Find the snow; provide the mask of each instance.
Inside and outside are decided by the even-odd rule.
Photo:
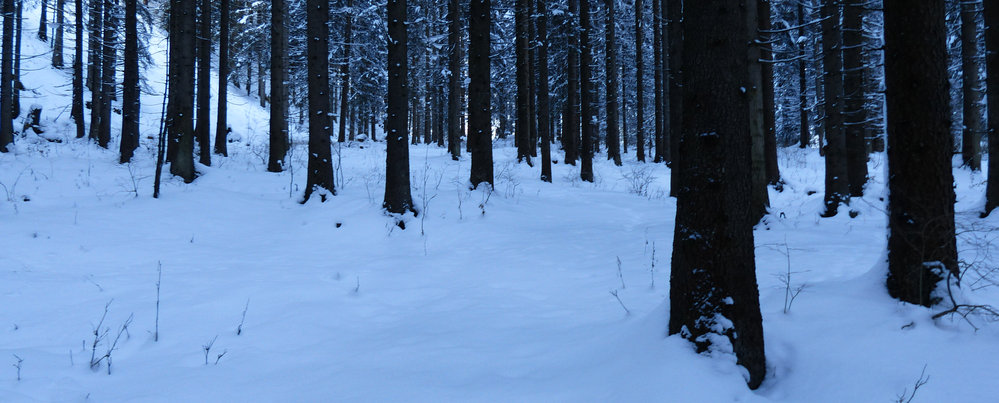
[[[266,173],[266,111],[232,87],[230,119],[236,139],[227,158],[213,156],[213,167],[197,166],[201,175],[192,185],[166,175],[160,200],[151,198],[155,142],[163,93],[143,98],[142,144],[132,165],[117,165],[116,140],[108,151],[76,138],[68,115],[69,75],[47,67],[46,57],[24,59],[25,104],[44,104],[43,124],[64,143],[19,138],[14,152],[0,156],[0,364],[0,401],[712,401],[805,402],[891,401],[914,383],[924,367],[930,378],[913,401],[991,402],[999,392],[999,327],[976,317],[977,331],[959,319],[930,319],[936,311],[899,303],[885,293],[884,155],[874,155],[870,166],[873,178],[865,196],[850,205],[860,215],[822,218],[822,182],[822,161],[815,150],[781,149],[780,164],[786,184],[784,192],[771,191],[772,211],[754,233],[769,374],[759,391],[747,390],[742,369],[726,354],[698,355],[684,339],[666,336],[670,247],[674,228],[675,200],[668,197],[669,170],[661,164],[637,164],[629,152],[621,169],[595,156],[595,184],[579,181],[577,167],[555,164],[552,185],[538,180],[539,171],[516,162],[516,150],[506,141],[495,141],[495,191],[468,190],[469,159],[453,162],[445,149],[421,145],[410,148],[413,200],[421,215],[404,215],[405,231],[380,209],[384,188],[384,144],[376,143],[334,145],[338,195],[323,203],[298,204],[305,187],[306,129],[292,127],[294,144],[286,173]],[[980,220],[984,175],[956,169],[959,225],[988,240],[999,219]],[[135,317],[113,354],[112,368],[88,368],[94,329],[111,300],[104,326],[112,338],[129,315]],[[160,31],[153,36],[155,65],[146,74],[154,91],[162,91],[164,37]],[[963,257],[996,266],[988,250],[965,234],[959,245]],[[25,56],[47,51],[31,31],[38,9],[26,9]],[[785,287],[779,276],[787,273],[790,260],[793,285],[808,284],[785,315]],[[995,286],[962,290],[960,298],[998,304]],[[158,267],[162,267],[158,341],[154,341]],[[631,184],[637,177],[652,177],[644,189]],[[14,354],[24,359],[17,381]],[[630,316],[607,291],[616,291]],[[105,338],[96,349],[100,356],[110,341]],[[204,346],[214,340],[207,363]]]

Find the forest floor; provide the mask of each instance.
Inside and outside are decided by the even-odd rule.
[[[873,155],[868,193],[833,218],[822,218],[823,164],[815,149],[779,151],[785,191],[770,191],[772,211],[756,228],[756,258],[769,374],[762,388],[750,392],[731,355],[698,356],[684,339],[666,336],[670,258],[676,201],[668,196],[670,171],[662,164],[638,164],[630,152],[622,168],[595,157],[596,183],[580,182],[576,168],[558,161],[552,185],[538,181],[539,169],[515,163],[515,149],[506,141],[496,142],[495,190],[467,190],[469,160],[452,161],[443,149],[424,145],[411,147],[412,198],[421,215],[404,215],[405,229],[380,209],[384,185],[384,144],[367,142],[335,145],[338,195],[326,203],[299,204],[305,181],[306,149],[302,130],[294,130],[295,144],[286,173],[266,173],[266,112],[248,98],[235,95],[230,109],[235,133],[228,158],[215,157],[213,167],[197,166],[201,176],[191,185],[166,175],[160,200],[151,197],[155,142],[145,136],[134,163],[119,166],[116,153],[72,137],[66,73],[46,68],[45,56],[25,59],[25,105],[43,104],[50,142],[31,134],[0,160],[0,365],[0,401],[631,401],[890,402],[924,380],[913,401],[992,402],[999,393],[999,326],[980,316],[930,319],[939,310],[898,303],[884,291],[886,234],[884,155]],[[956,168],[960,257],[968,263],[958,296],[962,302],[999,304],[999,288],[987,272],[999,264],[994,255],[999,218],[979,219],[985,175]],[[144,134],[157,134],[162,84],[149,81],[150,92],[143,104]],[[45,54],[47,47],[25,32],[25,54]],[[162,60],[162,35],[154,36],[154,60]],[[150,66],[148,77],[162,77],[162,66]]]

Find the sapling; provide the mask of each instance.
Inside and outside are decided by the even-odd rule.
[[[651,266],[650,269],[650,289],[655,289],[655,281],[656,259],[656,253],[655,242],[653,242],[652,245]]]
[[[919,377],[914,383],[911,393],[908,392],[908,389],[904,389],[902,393],[896,396],[895,403],[911,403],[916,395],[917,391],[929,381],[929,375],[926,375],[926,366],[924,363],[924,366]]]
[[[620,305],[625,311],[626,312],[626,316],[630,316],[630,310],[625,306],[623,302],[620,298],[618,294],[618,290],[614,290],[610,291],[611,296],[612,295],[616,298]]]
[[[620,288],[625,289],[626,287],[623,277],[622,268],[622,263],[619,256],[617,258],[616,256],[617,264],[617,274],[621,283],[622,287]]]
[[[15,358],[16,359],[16,363],[12,365],[16,368],[17,374],[17,381],[21,381],[21,372],[23,359],[17,355],[16,354],[12,354]]]
[[[156,304],[155,319],[154,338],[154,342],[158,342],[158,325],[159,319],[160,297],[160,292],[162,271],[162,267],[161,262],[158,261],[158,276],[156,284]]]
[[[202,346],[204,352],[205,358],[205,364],[207,367],[208,363],[208,360],[211,349],[213,346],[218,337],[218,335],[216,335],[211,341],[206,344]]]
[[[241,320],[237,328],[237,335],[241,335],[243,325],[244,325],[246,315],[248,308],[249,300],[248,298],[244,307],[244,310],[242,311]]]

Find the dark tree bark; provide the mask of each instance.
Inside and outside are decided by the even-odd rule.
[[[577,31],[577,24],[579,0],[568,0],[568,18],[567,25],[569,29],[567,55],[567,64],[566,73],[568,77],[567,82],[566,108],[564,115],[562,134],[563,141],[564,159],[567,164],[574,165],[579,157],[580,122],[579,83],[579,51]]]
[[[654,162],[658,163],[666,161],[663,152],[663,134],[664,128],[663,124],[666,122],[663,97],[665,93],[662,85],[665,83],[663,75],[664,58],[663,51],[663,33],[661,16],[663,3],[666,0],[652,0],[652,6],[653,22],[652,26],[653,36],[653,56],[654,60],[653,67],[654,97],[654,151],[650,148],[650,152],[654,152]]]
[[[807,33],[805,27],[804,0],[797,2],[797,23],[800,28],[798,30],[798,37],[800,40],[796,41],[798,47],[799,101],[799,135],[800,139],[799,148],[807,148],[811,140],[811,135],[809,127],[808,112],[807,91],[806,66],[808,62],[806,58],[805,45]]]
[[[195,139],[198,145],[200,163],[207,166],[211,166],[211,145],[210,136],[211,132],[210,117],[210,84],[212,39],[212,0],[201,0],[199,8],[199,25],[197,39],[197,117],[195,131]]]
[[[112,0],[104,0],[103,11],[103,37],[101,41],[101,72],[98,84],[100,94],[97,97],[101,106],[93,108],[100,114],[99,119],[93,119],[97,122],[96,139],[101,148],[108,148],[111,133],[111,126],[112,100],[115,94],[115,81],[114,77],[117,45],[116,40],[117,20],[115,6]]]
[[[843,29],[844,91],[845,95],[844,104],[845,139],[847,155],[848,184],[850,196],[857,197],[863,196],[868,174],[867,165],[867,147],[865,138],[867,129],[866,95],[864,89],[865,68],[862,54],[864,43],[863,18],[864,6],[867,0],[846,0],[844,7]]]
[[[91,30],[88,34],[90,47],[88,51],[91,62],[87,78],[91,92],[91,122],[87,137],[94,142],[100,137],[103,114],[102,109],[104,105],[103,98],[104,93],[102,86],[104,81],[102,64],[103,60],[103,25],[105,21],[103,17],[105,0],[89,0],[91,22],[87,22]]]
[[[97,90],[101,72],[100,65],[101,36],[103,19],[102,17],[103,9],[103,0],[88,0],[89,18],[87,23],[88,39],[88,66],[86,87],[92,91]]]
[[[780,185],[780,178],[777,155],[776,119],[774,69],[774,64],[770,62],[764,62],[761,67],[762,83],[763,110],[764,139],[765,167],[766,180],[769,185]],[[774,60],[772,49],[773,43],[771,36],[768,32],[772,29],[771,14],[771,0],[757,0],[757,14],[761,45],[760,50],[760,60]]]
[[[916,2],[905,0],[884,0],[884,9],[886,104],[887,108],[889,187],[888,291],[894,297],[906,302],[928,306],[936,302],[932,294],[938,282],[946,277],[958,275],[954,214],[955,197],[951,164],[951,150],[949,88],[945,42],[945,9],[943,0],[927,0]]]
[[[490,46],[491,8],[490,0],[470,0],[469,9],[469,39],[468,52],[469,86],[468,90],[469,130],[468,140],[471,157],[471,167],[470,182],[473,189],[477,188],[483,182],[493,185],[493,169],[490,94]]]
[[[60,69],[64,67],[63,45],[64,39],[64,14],[65,0],[57,0],[56,7],[56,18],[55,23],[56,27],[54,37],[52,60],[53,67]]]
[[[314,192],[319,192],[321,202],[325,202],[328,197],[335,195],[331,148],[331,100],[328,92],[330,87],[329,78],[329,2],[324,0],[306,0],[307,17],[306,19],[308,87],[309,117],[309,150],[307,183],[303,203],[308,201]]]
[[[617,41],[614,16],[614,3],[619,0],[605,0],[605,12],[606,25],[605,32],[606,36],[605,41],[606,89],[605,102],[607,131],[606,138],[608,159],[612,159],[617,167],[622,165],[620,149],[618,118],[618,88]]]
[[[191,50],[196,49],[196,25],[197,2],[185,0],[171,0],[170,60],[169,73],[170,71],[166,127],[169,141],[174,147],[170,168],[171,174],[182,177],[187,184],[195,179],[193,151],[194,139],[194,124],[193,120],[195,85],[195,55]]]
[[[580,78],[581,86],[580,90],[581,106],[581,139],[580,158],[581,162],[580,177],[583,181],[590,182],[594,180],[592,163],[594,138],[596,121],[596,90],[593,81],[593,74],[592,70],[594,65],[592,43],[590,37],[591,32],[590,11],[590,0],[580,0],[579,19],[580,23],[579,36],[580,62]]]
[[[41,0],[40,15],[39,28],[37,34],[40,41],[46,42],[48,41],[47,26],[47,16],[48,0]]]
[[[460,112],[461,86],[462,75],[461,66],[461,13],[459,0],[448,0],[448,67],[449,73],[447,105],[447,133],[448,149],[453,160],[458,161],[461,154],[460,139],[461,135],[459,117]]]
[[[821,14],[823,65],[824,70],[823,75],[825,122],[825,193],[824,197],[825,209],[823,216],[828,217],[836,215],[840,204],[849,202],[849,194],[845,136],[842,112],[843,108],[842,43],[841,33],[839,28],[840,14],[840,0],[822,0]]]
[[[750,0],[752,8],[747,7],[745,14],[746,26],[750,27],[746,40],[748,44],[747,53],[749,84],[746,88],[749,101],[749,131],[751,139],[751,153],[752,179],[750,213],[753,221],[758,222],[766,213],[769,206],[769,200],[766,171],[765,136],[766,138],[764,97],[763,90],[763,63],[761,63],[761,45],[759,41],[758,32],[759,21],[757,13],[756,0]]]
[[[645,162],[645,131],[644,127],[645,119],[644,68],[644,34],[643,13],[644,9],[643,0],[635,0],[635,40],[636,86],[636,157],[638,161]],[[672,83],[673,78],[669,79]]]
[[[341,143],[346,141],[347,118],[349,105],[349,95],[351,88],[351,82],[350,69],[353,20],[352,1],[346,0],[344,6],[347,11],[343,28],[343,62],[339,65],[340,73],[340,94],[338,140]]]
[[[15,44],[13,56],[14,58],[13,92],[12,119],[19,117],[21,112],[20,91],[24,89],[23,83],[20,80],[21,75],[20,73],[22,40],[23,24],[23,20],[22,16],[23,10],[23,0],[17,0],[16,6],[15,23]]]
[[[137,9],[137,0],[125,0],[124,31],[125,35],[123,75],[122,121],[120,151],[120,163],[124,164],[130,162],[139,141],[140,97],[138,36],[137,23],[138,18]]]
[[[963,118],[964,126],[962,134],[962,156],[963,164],[972,170],[977,171],[981,170],[981,161],[982,157],[981,140],[982,134],[985,130],[983,95],[982,90],[983,86],[982,79],[979,73],[978,53],[978,33],[976,19],[979,5],[975,2],[960,1],[962,51],[961,55],[963,91]]]
[[[389,42],[388,40],[388,102],[386,128],[387,155],[386,160],[386,187],[383,207],[390,213],[402,214],[413,209],[410,181],[407,119],[409,115],[408,104],[409,95],[408,76],[408,61],[407,4],[406,0],[389,0],[387,6]]]
[[[271,95],[271,100],[269,126],[269,147],[268,172],[282,172],[289,145],[287,81],[288,81],[287,50],[288,34],[285,20],[286,8],[285,0],[273,0],[271,6],[271,73],[270,77]]]
[[[983,1],[985,23],[986,65],[986,76],[987,98],[988,105],[999,105],[999,5],[994,1]],[[990,157],[988,161],[988,177],[984,215],[990,214],[999,204],[999,108],[990,106],[987,111],[988,151]]]
[[[224,156],[228,156],[227,147],[227,137],[228,131],[227,112],[228,78],[230,70],[229,49],[230,37],[230,0],[220,0],[219,6],[220,10],[219,33],[219,65],[218,67],[219,79],[216,134],[214,148],[214,153]]]
[[[668,18],[667,23],[668,36],[667,34],[670,63],[669,77],[670,111],[670,125],[669,129],[670,135],[671,161],[672,165],[678,164],[683,157],[680,147],[683,116],[682,76],[684,63],[683,56],[684,32],[682,28],[684,0],[665,0]],[[671,174],[670,196],[675,196],[679,186],[679,175]]]
[[[696,344],[699,352],[707,351],[718,336],[728,338],[739,363],[749,371],[749,388],[757,388],[765,378],[766,365],[762,324],[754,260],[753,221],[749,210],[751,177],[748,95],[739,89],[749,85],[748,46],[746,39],[755,32],[756,25],[748,25],[746,13],[756,7],[751,1],[737,0],[687,1],[684,11],[683,99],[685,112],[680,150],[684,156],[678,167],[682,182],[677,195],[677,208],[671,276],[669,333],[682,335]]]
[[[2,69],[0,69],[0,151],[9,152],[9,145],[13,143],[13,123],[11,113],[13,109],[13,43],[14,21],[14,0],[3,0],[3,26],[2,49]]]
[[[530,150],[530,126],[529,122],[532,118],[530,108],[530,95],[529,86],[531,75],[529,59],[528,20],[528,0],[516,0],[515,13],[516,80],[517,88],[515,139],[518,152],[517,156],[518,162],[525,162],[533,167]]]
[[[538,129],[541,142],[541,156],[542,160],[541,173],[541,180],[552,183],[551,136],[551,118],[548,56],[549,43],[547,26],[549,15],[548,6],[544,0],[537,0],[537,34],[538,38],[537,61],[538,85],[537,95],[538,115]]]
[[[84,80],[83,73],[83,47],[78,45],[83,43],[83,9],[82,0],[75,0],[75,43],[76,43],[74,55],[72,89],[72,103],[71,116],[75,122],[76,130],[76,138],[82,138],[85,136],[85,129],[83,95]]]

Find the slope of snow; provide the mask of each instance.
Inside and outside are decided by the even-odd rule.
[[[135,164],[117,165],[116,140],[108,151],[72,137],[68,91],[69,75],[47,68],[47,57],[26,58],[24,83],[38,93],[25,96],[24,104],[42,103],[48,128],[66,140],[63,144],[20,138],[14,152],[0,156],[0,363],[15,364],[21,356],[20,381],[13,365],[0,370],[0,401],[728,401],[805,402],[891,401],[914,383],[925,366],[929,379],[913,401],[990,402],[999,394],[999,327],[975,317],[976,330],[960,320],[930,320],[933,311],[896,302],[885,293],[884,156],[873,156],[868,196],[852,203],[859,216],[822,219],[822,161],[813,150],[782,149],[781,164],[787,190],[771,193],[773,211],[756,230],[757,262],[769,371],[764,387],[750,392],[732,357],[697,355],[683,339],[666,336],[668,282],[675,202],[668,197],[669,171],[662,165],[627,162],[622,169],[595,157],[596,184],[578,181],[576,167],[555,164],[553,185],[538,181],[539,170],[515,163],[515,149],[500,140],[495,151],[496,191],[467,191],[469,160],[451,161],[445,150],[421,145],[411,148],[413,199],[422,214],[404,216],[405,231],[379,209],[384,187],[383,144],[336,145],[338,195],[329,202],[300,205],[306,149],[297,141],[287,173],[266,173],[266,112],[248,98],[233,97],[230,118],[239,137],[229,158],[216,157],[212,167],[198,166],[201,176],[189,186],[167,175],[161,199],[151,199],[154,141],[145,136]],[[958,169],[959,226],[971,229],[961,237],[962,258],[996,266],[976,237],[989,239],[998,219],[978,220],[984,177]],[[89,367],[95,328],[110,302],[95,355],[102,356],[129,315],[134,318],[112,354],[112,366]],[[156,136],[162,92],[143,98],[143,133]],[[38,10],[26,10],[25,56],[48,52],[32,33]],[[163,35],[153,37],[157,65],[147,72],[152,90],[161,91]],[[784,276],[790,269],[792,285],[807,285],[786,314]],[[967,298],[999,305],[995,286],[967,293]],[[159,341],[155,341],[158,270],[161,266]],[[652,181],[641,195],[633,191],[645,176]]]

